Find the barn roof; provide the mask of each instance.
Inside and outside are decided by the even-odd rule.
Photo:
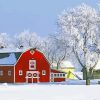
[[[0,49],[0,66],[3,66],[1,65],[5,66],[9,66],[10,64],[10,66],[15,64],[22,53],[26,51],[25,49],[20,49],[22,50],[18,49],[14,50],[15,49],[10,50],[12,49]],[[34,49],[36,48],[31,48],[28,50]]]
[[[14,65],[21,54],[21,52],[8,52],[10,53],[5,52],[4,53],[0,53],[0,65],[6,66],[7,65]]]
[[[51,69],[51,72],[54,73],[66,73],[66,72],[55,69]]]

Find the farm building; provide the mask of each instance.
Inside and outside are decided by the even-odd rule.
[[[71,64],[72,63],[68,61],[64,61],[60,64],[61,68],[59,70],[63,71],[67,73],[66,76],[67,79],[76,79],[76,77],[73,73],[75,72],[75,67]]]
[[[60,63],[60,68],[57,70],[62,71],[66,73],[65,78],[68,79],[77,79],[75,75],[74,76],[75,68],[71,63],[70,61],[62,61],[61,65]],[[52,66],[53,69],[57,69],[57,64],[55,63],[53,63]]]
[[[50,68],[50,64],[49,63],[43,54],[39,50],[35,49],[30,49],[24,52],[10,52],[0,53],[0,83],[5,83],[3,82],[12,83],[27,83],[48,82],[60,82],[65,81],[65,75],[66,73],[62,71],[60,71],[53,69]]]

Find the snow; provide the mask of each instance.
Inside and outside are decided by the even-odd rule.
[[[73,67],[71,68],[75,67],[70,61],[62,61],[61,65],[60,63],[61,68],[62,68]]]
[[[72,67],[73,68],[74,67],[76,72],[78,72],[82,70],[82,67],[81,66],[75,58],[76,57],[71,58],[74,60],[70,61],[68,60],[67,62],[67,60],[62,62],[61,65],[62,69],[63,67],[66,68],[64,67],[68,68],[66,67]],[[100,69],[100,58],[95,68],[93,68],[97,70]]]
[[[96,69],[100,69],[100,60],[99,60],[95,68]]]
[[[26,48],[22,49],[14,48],[2,48],[4,49],[0,49],[0,53],[9,53],[18,52],[22,52],[26,51]],[[28,47],[27,49],[29,49]]]
[[[21,85],[11,85],[13,84],[7,85],[2,85],[1,83],[0,88],[0,94],[1,100],[100,100],[100,96],[99,92],[100,90],[100,86],[98,85],[84,86],[86,85],[54,85],[42,84],[44,85],[40,84],[31,84],[23,85],[25,84]]]
[[[13,54],[12,52],[9,56],[9,57],[4,58],[0,59],[0,65],[11,65],[16,63],[16,60],[14,52]]]
[[[65,83],[62,83],[62,85],[85,85],[86,83],[86,81],[84,80],[73,79],[69,79],[68,81],[67,79]],[[100,79],[97,79],[89,81],[91,82],[91,85],[97,85],[98,83],[99,80],[100,82]]]
[[[73,74],[77,76],[82,79],[83,79],[83,72],[73,72]]]

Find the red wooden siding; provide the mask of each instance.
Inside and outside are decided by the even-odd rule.
[[[0,74],[0,82],[2,83],[6,83],[4,82],[9,83],[13,83],[14,81],[14,66],[2,66],[4,65],[0,66],[0,71],[4,72],[2,74],[1,76]],[[8,71],[12,71],[11,72],[10,74],[12,75],[8,75]]]
[[[26,77],[25,79],[26,75],[26,71],[38,71],[39,73],[39,78],[40,76],[39,81],[40,82],[49,82],[50,72],[50,66],[43,54],[36,50],[35,49],[35,53],[33,55],[29,52],[31,51],[29,50],[25,52],[24,52],[19,59],[16,65],[15,66],[15,82],[21,82],[19,83],[24,82],[26,82]],[[36,70],[30,70],[29,67],[29,60],[33,60],[32,59],[36,60]],[[23,71],[23,75],[21,76],[19,76],[19,70],[22,70]],[[46,75],[42,75],[42,70],[45,70],[46,71]],[[34,79],[34,82],[36,82],[36,79]]]

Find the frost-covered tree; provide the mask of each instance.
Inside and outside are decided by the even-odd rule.
[[[42,44],[42,48],[41,49],[44,54],[51,65],[54,61],[53,52],[52,53],[53,45],[53,40],[52,42],[51,38],[45,38],[44,40],[43,38]]]
[[[64,39],[68,45],[72,53],[70,53],[70,57],[73,57],[73,53],[74,54],[76,58],[82,67],[84,79],[86,79],[86,84],[88,84],[89,78],[88,72],[90,71],[92,74],[94,67],[95,69],[96,64],[98,63],[99,55],[97,51],[97,47],[99,42],[98,41],[100,38],[98,38],[99,33],[100,34],[98,30],[99,19],[98,12],[93,8],[85,4],[83,4],[75,8],[66,10],[58,17],[58,25],[57,23],[59,30],[59,36],[64,37]]]
[[[58,36],[58,37],[54,35],[50,36],[46,39],[43,41],[43,50],[42,48],[43,52],[50,63],[52,65],[54,62],[57,66],[57,70],[59,68],[61,63],[66,57],[67,50],[66,52],[67,48],[67,47],[68,46],[63,43],[66,42],[61,40],[60,42],[61,37]]]
[[[15,41],[16,39],[15,44],[15,46],[20,49],[23,48],[27,48],[25,49],[30,48],[38,48],[38,50],[41,46],[41,38],[34,32],[33,32],[26,31],[22,32],[18,34],[15,35]]]
[[[8,48],[11,44],[9,42],[10,38],[9,40],[9,37],[7,33],[0,33],[0,49],[4,48]]]

